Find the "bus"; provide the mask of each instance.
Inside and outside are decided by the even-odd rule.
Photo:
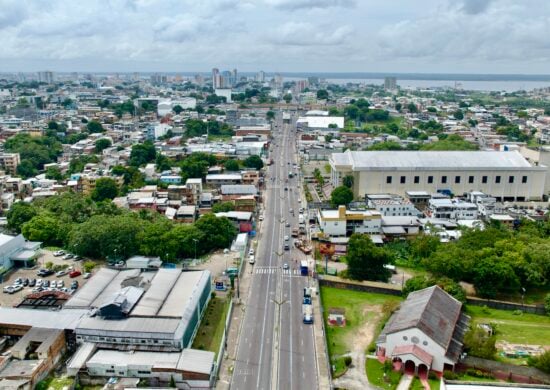
[[[300,269],[302,277],[303,276],[308,276],[308,264],[307,260],[302,260],[300,264]]]

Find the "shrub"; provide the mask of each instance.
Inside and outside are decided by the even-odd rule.
[[[522,310],[514,310],[513,313],[513,315],[520,316],[523,314]]]
[[[429,370],[428,379],[435,380],[439,379],[436,373],[432,371],[430,371]]]
[[[367,351],[370,353],[374,353],[376,350],[376,344],[374,340],[368,345]]]
[[[443,375],[444,379],[451,380],[455,380],[459,378],[458,374],[455,373],[451,371],[444,371]]]
[[[345,356],[344,359],[344,365],[345,363],[346,367],[349,367],[350,366],[352,362],[352,358],[349,356]]]
[[[84,261],[83,267],[85,272],[91,272],[96,265],[96,263],[92,261],[86,261],[85,263]]]

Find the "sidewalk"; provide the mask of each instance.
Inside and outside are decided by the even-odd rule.
[[[331,388],[329,378],[330,378],[328,357],[326,351],[326,339],[323,326],[323,316],[321,311],[320,298],[320,293],[318,283],[317,286],[318,295],[312,299],[313,304],[314,320],[313,324],[314,328],[314,333],[315,353],[317,362],[316,362],[318,373],[318,379],[319,389],[323,390]]]
[[[412,375],[404,374],[401,378],[396,390],[408,390],[410,387],[414,377]]]

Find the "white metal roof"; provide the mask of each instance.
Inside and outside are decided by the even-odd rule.
[[[72,310],[50,311],[17,308],[5,307],[0,307],[0,324],[5,324],[25,326],[55,329],[75,329],[81,318],[87,315],[88,311],[86,310]]]
[[[534,167],[517,151],[500,152],[494,151],[360,151],[356,152],[348,151],[342,153],[333,153],[331,159],[336,166],[349,166],[350,169],[359,170],[402,169],[506,169],[524,169],[545,170],[545,167]]]

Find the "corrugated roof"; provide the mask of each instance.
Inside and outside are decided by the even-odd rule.
[[[85,316],[88,312],[87,310],[72,310],[50,311],[16,308],[4,307],[0,307],[0,324],[47,328],[54,329],[67,329],[74,330],[81,318]]]
[[[381,334],[386,335],[412,328],[417,328],[427,335],[446,350],[451,342],[456,325],[461,313],[462,304],[457,300],[448,294],[438,286],[433,286],[428,288],[410,293],[397,312],[394,313],[384,328]]]
[[[166,317],[182,317],[185,311],[189,310],[194,312],[198,303],[198,300],[205,286],[204,286],[207,281],[207,272],[197,271],[195,272],[181,272],[178,279],[164,301],[158,313],[159,316]]]
[[[157,335],[158,338],[169,339],[178,339],[182,335],[176,335],[181,320],[176,319],[131,317],[120,320],[107,320],[97,317],[85,317],[78,325],[76,329],[76,334],[89,334],[96,335],[102,332],[111,337],[128,337],[128,333],[144,333]]]
[[[159,269],[152,280],[151,285],[131,313],[131,316],[154,316],[158,313],[176,282],[182,273],[181,270],[173,269]]]
[[[206,374],[210,374],[214,361],[215,353],[210,351],[199,350],[193,349],[184,349],[181,353],[177,366],[178,369],[181,370],[200,373]]]
[[[243,194],[256,195],[258,191],[254,185],[248,185],[242,184],[244,185],[222,185],[221,188],[221,193],[225,195],[239,195]]]
[[[331,160],[337,165],[349,165],[353,170],[388,169],[431,169],[435,170],[446,169],[510,169],[527,168],[543,170],[543,167],[534,167],[517,151],[498,152],[494,151],[355,151],[346,151],[345,153],[332,153]]]

